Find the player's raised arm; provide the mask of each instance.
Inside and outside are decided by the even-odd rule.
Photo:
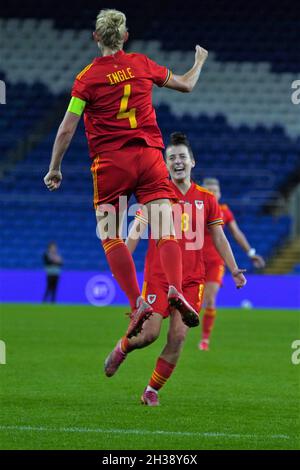
[[[220,255],[225,262],[232,275],[237,288],[241,288],[245,285],[247,281],[243,274],[247,270],[239,269],[236,262],[231,248],[226,236],[225,235],[221,225],[213,225],[208,228],[210,229],[214,244]]]
[[[208,51],[198,45],[196,45],[195,60],[193,67],[183,75],[178,75],[172,74],[172,75],[166,84],[165,87],[179,91],[184,92],[191,92],[195,86],[198,80],[203,66],[206,60],[208,55]]]
[[[234,238],[241,247],[247,254],[252,261],[254,266],[257,268],[264,268],[265,266],[265,261],[260,255],[256,254],[256,250],[250,246],[250,245],[245,235],[240,229],[236,221],[232,219],[232,221],[228,223],[228,227]]]
[[[131,254],[134,252],[142,236],[148,225],[148,221],[147,219],[143,214],[141,210],[139,210],[136,214],[134,222],[131,228],[127,238],[125,242]]]
[[[55,140],[53,147],[51,161],[49,167],[49,171],[44,178],[44,182],[48,189],[51,191],[55,190],[59,188],[62,180],[61,165],[62,159],[70,144],[76,130],[81,114],[76,113],[73,111],[67,111],[62,122],[59,127]],[[74,105],[74,98],[73,100],[73,107]]]

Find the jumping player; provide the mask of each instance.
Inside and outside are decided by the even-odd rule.
[[[100,235],[109,266],[115,278],[128,297],[131,308],[130,322],[127,332],[128,337],[137,335],[141,329],[144,321],[152,314],[153,310],[140,294],[134,263],[131,255],[120,235],[120,228],[122,217],[127,207],[121,209],[120,200],[121,196],[130,197],[133,192],[138,201],[147,207],[152,225],[158,235],[156,240],[161,264],[168,283],[168,301],[179,309],[189,326],[194,326],[198,315],[182,296],[182,266],[181,251],[175,236],[172,218],[171,201],[175,195],[169,184],[168,175],[162,155],[163,143],[161,133],[158,127],[151,97],[153,85],[170,88],[182,92],[191,92],[197,82],[203,65],[207,57],[207,51],[196,45],[194,66],[185,75],[175,75],[167,68],[157,64],[143,54],[123,52],[123,45],[128,39],[125,14],[116,10],[101,10],[97,17],[94,38],[103,56],[97,57],[77,75],[72,91],[72,99],[55,139],[49,171],[43,180],[50,191],[58,189],[62,180],[61,163],[83,113],[86,133],[92,164],[91,168],[94,185],[94,203]],[[153,204],[159,206],[162,217],[153,208]],[[169,223],[162,225],[161,220]]]
[[[210,231],[206,230],[205,235],[204,254],[206,277],[204,295],[204,302],[205,310],[202,319],[202,338],[199,344],[199,349],[205,351],[209,350],[210,337],[214,324],[216,316],[216,301],[217,295],[222,284],[222,281],[225,270],[224,262],[215,247]],[[255,249],[251,247],[245,235],[240,229],[230,208],[225,204],[219,204],[224,224],[230,231],[234,238],[241,247],[248,255],[256,268],[262,268],[266,265],[262,257],[257,254]],[[214,194],[218,202],[221,197],[220,185],[218,179],[214,178],[205,178],[203,182],[203,186]]]
[[[171,178],[171,184],[175,192],[182,210],[174,213],[175,224],[181,233],[176,232],[183,254],[183,292],[188,301],[199,314],[204,291],[205,273],[202,243],[192,249],[188,249],[190,241],[195,241],[197,237],[204,237],[204,226],[208,226],[216,247],[233,275],[233,280],[238,288],[244,287],[246,281],[242,270],[238,268],[223,230],[220,209],[214,196],[211,192],[191,181],[191,171],[195,164],[195,160],[189,143],[185,135],[181,133],[173,133],[166,151],[166,162]],[[152,343],[159,335],[163,319],[170,316],[170,322],[167,343],[157,361],[156,366],[141,399],[142,403],[151,406],[158,406],[158,391],[166,382],[171,375],[176,365],[180,355],[188,328],[183,322],[178,309],[170,309],[166,296],[168,289],[168,284],[161,265],[156,243],[150,238],[148,251],[146,257],[144,276],[143,294],[154,310],[152,317],[144,323],[142,332],[136,337],[129,339],[124,336],[118,343],[105,362],[105,372],[108,377],[113,376],[130,351],[135,349],[142,348]],[[141,233],[148,223],[143,213],[139,212],[127,240],[128,247],[132,253],[140,239],[132,234]],[[197,217],[202,217],[203,226],[197,224]],[[179,216],[179,225],[175,220]],[[203,233],[197,233],[198,227]]]

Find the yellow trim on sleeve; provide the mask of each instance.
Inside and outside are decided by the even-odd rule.
[[[221,219],[217,219],[213,221],[207,223],[208,226],[213,225],[224,225],[224,221]]]
[[[164,87],[170,79],[171,78],[173,74],[171,70],[168,69],[167,77],[166,78],[162,85],[162,87]]]
[[[76,77],[77,80],[80,80],[87,71],[93,66],[93,62],[91,63],[84,68]]]
[[[201,191],[202,192],[207,193],[211,195],[215,195],[212,192],[204,187],[201,186],[197,184],[195,184],[197,190]]]

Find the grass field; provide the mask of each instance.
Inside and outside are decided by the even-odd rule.
[[[127,321],[123,314],[124,308],[101,308],[78,306],[23,305],[4,305],[1,309],[0,338],[7,343],[7,365],[0,365],[1,385],[0,449],[162,449],[300,449],[299,403],[300,366],[291,363],[291,342],[300,338],[299,315],[296,311],[220,309],[210,353],[199,352],[197,348],[199,329],[190,330],[184,352],[171,380],[160,393],[161,406],[157,408],[142,407],[139,403],[140,395],[152,372],[156,358],[164,343],[167,325],[166,321],[160,339],[147,349],[134,352],[126,360],[115,377],[108,379],[103,375],[103,361],[125,329]]]

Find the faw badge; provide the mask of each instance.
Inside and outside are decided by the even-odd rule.
[[[202,210],[204,205],[204,201],[200,200],[195,200],[195,204],[197,209]]]
[[[148,294],[147,299],[149,303],[149,304],[153,304],[155,301],[157,297],[155,294]]]

